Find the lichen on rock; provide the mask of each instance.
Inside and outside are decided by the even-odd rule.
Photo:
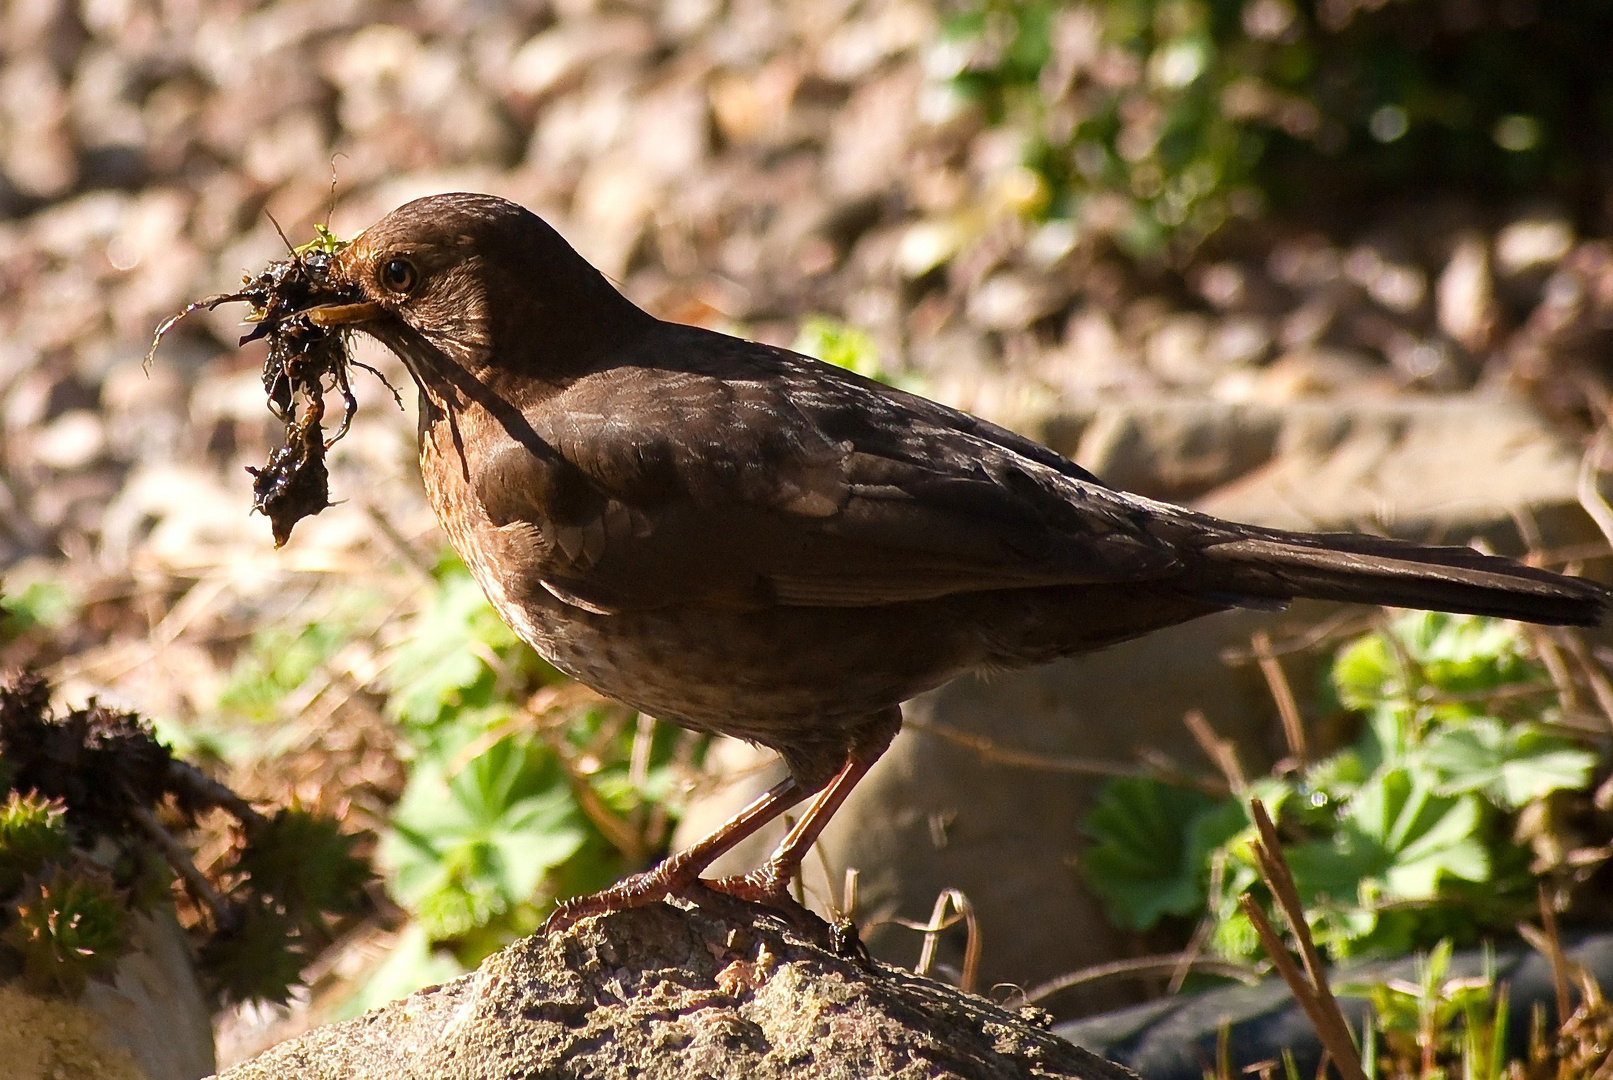
[[[583,920],[561,934],[528,937],[492,957],[476,972],[286,1043],[222,1075],[220,1080],[487,1080],[565,1076],[667,1080],[702,1077],[765,1080],[889,1077],[991,1080],[1026,1077],[1134,1080],[1133,1074],[1055,1037],[1036,1021],[900,968],[839,956],[751,907],[719,900],[689,911],[664,904]]]

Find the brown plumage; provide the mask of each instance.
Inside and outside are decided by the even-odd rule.
[[[593,687],[668,722],[747,738],[780,752],[791,776],[706,840],[598,896],[565,904],[555,920],[699,890],[698,874],[720,853],[807,795],[820,794],[769,862],[748,878],[715,883],[726,891],[783,904],[785,884],[824,823],[900,727],[899,702],[969,669],[1022,667],[1086,651],[1226,608],[1275,606],[1302,597],[1441,609],[1558,624],[1595,624],[1609,597],[1603,587],[1458,547],[1427,547],[1361,535],[1292,533],[1237,524],[1115,490],[1056,453],[982,420],[787,351],[653,318],[623,297],[538,217],[503,199],[458,193],[417,200],[384,217],[337,256],[330,277],[348,302],[310,313],[317,323],[366,330],[402,357],[421,388],[420,456],[429,498],[450,539],[503,618],[553,664]]]

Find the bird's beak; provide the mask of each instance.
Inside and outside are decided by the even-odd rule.
[[[381,316],[384,310],[381,304],[371,301],[353,303],[323,305],[308,309],[304,314],[316,326],[327,328],[350,326],[374,320]]]

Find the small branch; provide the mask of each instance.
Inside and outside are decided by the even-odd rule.
[[[1609,542],[1613,545],[1613,509],[1601,494],[1598,482],[1602,467],[1602,458],[1607,445],[1606,437],[1608,429],[1604,426],[1599,432],[1581,459],[1577,482],[1577,497],[1581,506],[1592,519]]]
[[[1280,663],[1273,652],[1269,634],[1262,629],[1251,637],[1252,652],[1267,683],[1280,715],[1289,752],[1302,765],[1309,762],[1308,746],[1303,722],[1294,694]]]
[[[1209,723],[1203,712],[1193,708],[1184,715],[1184,723],[1205,754],[1226,779],[1230,792],[1240,796],[1248,785],[1232,741],[1221,737]]]
[[[235,817],[249,834],[267,825],[269,819],[226,785],[209,777],[196,767],[178,759],[172,759],[168,768],[168,782],[171,791],[182,792],[207,805],[221,808]]]
[[[1546,954],[1551,965],[1557,1012],[1557,1022],[1561,1026],[1572,1013],[1568,965],[1562,950],[1560,937],[1554,911],[1543,882],[1537,884],[1537,898],[1547,949]]]
[[[380,507],[366,500],[362,505],[367,515],[396,552],[407,567],[425,582],[435,585],[435,580],[429,560],[412,545]]]
[[[1263,947],[1325,1045],[1328,1040],[1330,1026],[1322,1005],[1312,986],[1301,972],[1258,901],[1249,893],[1239,898],[1239,906],[1254,927]],[[1351,1080],[1366,1080],[1362,1076]]]
[[[172,869],[182,878],[193,895],[208,907],[212,913],[218,930],[226,933],[235,929],[238,921],[235,911],[195,865],[190,854],[160,823],[148,808],[136,804],[131,807],[131,815],[156,845]]]
[[[906,728],[915,729],[973,751],[985,762],[1002,766],[1083,775],[1123,777],[1151,777],[1201,789],[1211,794],[1224,794],[1217,784],[1187,774],[1164,757],[1143,751],[1144,763],[1136,765],[1120,762],[1069,756],[1045,754],[1001,746],[991,739],[919,718],[905,719]]]
[[[1246,985],[1257,985],[1261,980],[1261,973],[1253,967],[1210,957],[1196,956],[1188,953],[1154,955],[1119,960],[1091,966],[1054,978],[1023,992],[1019,999],[1020,1003],[1035,1003],[1067,989],[1111,978],[1126,976],[1173,975],[1179,970],[1197,971],[1236,980]]]
[[[1348,1024],[1328,984],[1289,869],[1283,857],[1277,832],[1261,800],[1251,799],[1250,810],[1260,836],[1253,848],[1260,872],[1299,945],[1306,976],[1302,978],[1258,903],[1248,894],[1239,899],[1241,907],[1254,924],[1271,958],[1312,1020],[1322,1042],[1346,1080],[1367,1080]]]
[[[1587,647],[1582,636],[1575,630],[1563,630],[1562,639],[1568,651],[1579,664],[1605,719],[1613,728],[1613,686]]]

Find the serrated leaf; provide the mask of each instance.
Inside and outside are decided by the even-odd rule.
[[[1440,877],[1447,876],[1472,881],[1485,881],[1490,875],[1490,856],[1477,835],[1482,813],[1477,799],[1470,795],[1452,797],[1435,794],[1425,781],[1404,769],[1390,769],[1378,774],[1360,788],[1348,805],[1341,823],[1363,846],[1363,855],[1377,855],[1378,866],[1367,875],[1381,880],[1388,898],[1410,900],[1430,899],[1437,894]]]
[[[1094,841],[1081,860],[1086,881],[1105,901],[1115,923],[1146,930],[1167,914],[1189,914],[1204,905],[1208,853],[1242,829],[1245,819],[1238,804],[1217,801],[1196,790],[1177,787],[1146,778],[1118,778],[1106,784],[1095,807],[1083,823],[1083,832]]]
[[[1429,734],[1420,755],[1435,777],[1437,790],[1449,794],[1481,791],[1504,808],[1517,809],[1555,790],[1583,788],[1588,782],[1597,757],[1561,737],[1552,735],[1529,723],[1507,724],[1484,716],[1455,727],[1444,727]]]
[[[453,937],[532,897],[545,875],[577,852],[587,835],[567,782],[549,751],[522,736],[502,738],[449,778],[437,761],[421,761],[395,811],[393,829],[382,841],[379,857],[389,871],[389,886],[398,901],[432,923],[433,933]]]

